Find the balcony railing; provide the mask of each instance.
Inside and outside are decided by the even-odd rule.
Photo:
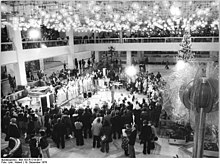
[[[149,37],[145,38],[121,38],[123,39],[117,38],[112,38],[94,39],[74,39],[74,44],[91,44],[108,43],[176,43],[181,42],[183,38],[181,37]],[[191,40],[193,42],[219,42],[219,37],[192,37]]]
[[[4,42],[2,43],[1,44],[1,51],[10,51],[14,50],[13,46],[13,42]]]
[[[117,38],[113,38],[93,39],[74,39],[74,44],[94,44],[113,43],[179,43],[182,41],[182,37],[148,37],[146,38],[121,38],[123,39]],[[23,41],[22,43],[23,49],[46,48],[49,47],[68,46],[68,41],[60,40],[47,40],[45,41]],[[219,37],[192,37],[191,40],[193,42],[199,42],[215,43],[219,42]],[[13,42],[4,42],[2,43],[1,44],[1,51],[9,51],[14,50],[13,46]]]
[[[23,41],[22,43],[23,49],[27,49],[40,48],[54,47],[61,46],[67,46],[68,44],[69,43],[63,40],[47,40],[45,41]]]

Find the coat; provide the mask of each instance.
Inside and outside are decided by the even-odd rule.
[[[152,138],[152,130],[151,126],[145,125],[141,128],[140,139],[143,141],[150,141]]]
[[[107,142],[111,142],[111,127],[109,126],[105,126],[103,127],[102,127],[100,132],[100,136],[104,136],[104,134],[107,138]]]
[[[11,137],[16,138],[20,138],[20,133],[18,128],[16,124],[12,123],[11,122],[8,129],[7,138],[8,139]]]
[[[100,123],[96,123],[98,122],[92,124],[92,128],[91,129],[94,136],[100,136],[101,128],[102,128],[102,124]]]
[[[131,145],[133,145],[134,147],[136,140],[137,132],[136,128],[135,130],[132,130],[130,135],[128,136],[129,140],[128,144]]]
[[[65,127],[64,123],[56,123],[54,126],[54,130],[53,128],[54,132],[54,135],[57,137],[64,136],[66,133],[66,125]]]

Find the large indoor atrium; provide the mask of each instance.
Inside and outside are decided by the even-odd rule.
[[[1,53],[0,57],[1,69],[1,154],[2,162],[8,158],[131,158],[219,158],[219,4],[219,0],[15,0],[2,0],[1,5]]]

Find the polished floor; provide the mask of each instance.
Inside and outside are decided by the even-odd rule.
[[[50,146],[51,144],[50,150],[50,154],[52,158],[127,158],[124,153],[121,147],[121,139],[114,140],[110,144],[110,149],[109,153],[102,153],[98,148],[92,148],[92,139],[84,139],[85,144],[82,146],[76,146],[75,138],[70,139],[66,140],[64,149],[58,149],[51,139],[49,137]],[[140,145],[140,140],[139,142],[138,137],[135,145],[136,157],[139,158],[171,158],[175,157],[178,153],[179,146],[170,145],[167,138],[160,138],[156,143],[156,148],[152,151],[150,155],[145,155],[142,153],[143,145]],[[95,103],[100,103],[101,101],[105,101],[110,102],[111,98],[111,91],[101,91],[94,95],[88,99],[79,98],[71,101],[64,106],[70,107],[68,106],[73,105],[80,102],[79,101],[85,105],[89,104],[93,107]],[[163,65],[149,65],[147,71],[157,73],[159,70],[163,76],[168,76],[172,71],[172,67],[168,70],[165,69]],[[29,149],[28,145],[24,142],[22,137],[23,157],[29,157]],[[123,89],[114,91],[116,100],[121,94],[126,95],[130,94]],[[62,65],[58,67],[48,69],[44,71],[49,75],[54,71],[62,69]],[[5,135],[1,133],[1,148],[6,147],[8,143],[4,141]],[[137,98],[141,99],[145,97],[142,95],[138,95]]]

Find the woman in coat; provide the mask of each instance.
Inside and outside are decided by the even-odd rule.
[[[108,153],[109,151],[109,141],[110,143],[112,139],[111,136],[111,127],[108,121],[104,121],[103,125],[100,132],[101,140],[101,150],[104,154],[104,152]]]

